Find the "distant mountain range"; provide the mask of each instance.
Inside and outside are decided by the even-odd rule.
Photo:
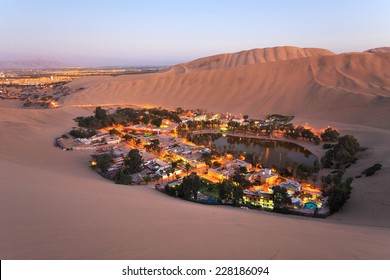
[[[73,68],[78,67],[80,66],[65,63],[57,61],[40,59],[35,59],[34,60],[30,60],[8,61],[0,61],[0,69],[4,70],[21,69],[40,69],[38,70],[47,69],[52,69]]]

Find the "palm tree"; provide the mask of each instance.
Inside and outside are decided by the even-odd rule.
[[[190,164],[187,162],[185,166],[187,174],[188,177],[188,173],[190,168]]]
[[[159,174],[155,174],[153,177],[155,181],[156,180],[158,184],[161,177]]]
[[[160,168],[159,172],[161,176],[162,183],[163,185],[163,175],[164,171],[161,169]]]
[[[166,172],[168,176],[168,183],[170,180],[170,176],[172,173],[172,169],[168,169]]]

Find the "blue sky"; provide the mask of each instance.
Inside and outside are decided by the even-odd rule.
[[[116,0],[104,1],[70,0],[46,1],[0,0],[1,13],[0,20],[0,60],[8,60],[38,58],[53,59],[88,66],[115,65],[169,65],[219,53],[232,52],[248,49],[289,45],[301,47],[322,47],[338,53],[350,51],[363,51],[370,48],[390,45],[390,1],[314,0],[226,0],[168,1],[160,0],[126,1]]]

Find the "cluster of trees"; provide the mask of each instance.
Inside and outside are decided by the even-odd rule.
[[[104,173],[103,174],[107,172],[109,167],[110,167],[112,160],[113,157],[111,153],[103,153],[105,154],[100,154],[92,155],[93,160],[97,163],[96,164],[95,166],[100,170],[100,173]]]
[[[132,183],[132,179],[131,174],[134,174],[141,171],[142,170],[142,166],[144,162],[141,155],[140,154],[138,149],[132,149],[125,158],[124,165],[124,167],[117,170],[116,174],[115,174],[114,178],[113,178],[116,184],[122,184],[127,185]],[[150,182],[152,178],[146,178],[145,182],[146,181]]]
[[[198,196],[198,192],[200,189],[205,183],[201,178],[201,177],[194,172],[191,173],[191,174],[183,178],[183,182],[181,184],[171,187],[167,184],[165,187],[165,191],[168,195],[173,196],[177,196],[186,200],[197,200]]]
[[[267,114],[266,119],[275,120],[279,122],[282,122],[287,123],[291,121],[294,117],[295,116],[286,116],[279,114],[270,114],[272,115],[268,115]]]
[[[351,185],[353,179],[348,177],[345,181],[341,181],[335,184],[336,185],[332,188],[326,193],[323,194],[328,197],[328,204],[330,212],[333,213],[338,212],[350,197],[352,188]]]
[[[137,138],[130,134],[125,134],[123,138],[124,138],[124,140],[130,143],[132,143],[132,145],[137,145],[137,146],[141,144],[142,141],[138,138]]]
[[[111,116],[107,114],[106,110],[105,110],[100,107],[96,107],[94,111],[95,115],[86,117],[78,117],[74,120],[78,123],[79,127],[83,127],[88,129],[95,130],[112,125],[112,124],[116,124]]]
[[[212,120],[192,121],[190,120],[185,123],[181,123],[177,128],[177,132],[180,137],[187,137],[188,133],[195,130],[206,129],[212,129],[219,128],[219,126],[221,122],[220,120],[216,119]]]
[[[183,178],[183,183],[178,186],[177,187],[177,193],[178,197],[188,200],[197,200],[198,194],[198,192],[202,183],[202,181],[200,177],[194,172],[190,174],[190,175]]]
[[[236,185],[240,186],[243,189],[247,189],[251,187],[252,185],[252,183],[244,177],[247,172],[247,169],[244,167],[240,167],[233,175],[231,178],[231,179],[235,184]]]
[[[274,207],[277,208],[284,208],[286,205],[291,204],[291,198],[289,197],[286,189],[279,186],[275,186],[274,188],[273,186],[273,195]]]
[[[119,169],[115,175],[113,179],[116,184],[128,185],[132,183],[132,178],[128,171],[129,170],[123,169]]]
[[[346,168],[350,167],[350,164],[356,161],[356,155],[360,148],[359,143],[355,137],[351,135],[346,135],[339,138],[337,131],[329,129],[325,132],[326,135],[322,134],[321,137],[327,141],[333,141],[337,137],[337,143],[328,149],[325,155],[321,159],[321,163],[324,168],[330,168],[334,166],[338,169],[323,178],[323,195],[328,197],[328,205],[331,213],[338,212],[350,197],[352,188],[351,185],[353,178],[347,178],[344,182],[342,179]]]
[[[285,131],[285,128],[293,127],[294,125],[287,123],[292,120],[293,116],[271,115],[267,116],[268,119],[272,119],[272,121],[268,123],[260,125],[255,123],[257,122],[253,119],[249,119],[247,115],[244,115],[245,122],[241,123],[231,120],[228,123],[228,128],[235,132],[241,132],[245,133],[249,132],[258,134],[262,134],[269,137],[276,131]]]
[[[202,159],[209,168],[213,167],[212,166],[212,161],[213,157],[211,153],[207,152],[201,154],[202,158]]]
[[[126,108],[122,109],[118,109],[116,112],[117,115],[125,120],[125,122],[130,122],[136,124],[142,123],[147,125],[148,124],[152,124],[158,127],[162,125],[162,119],[165,118],[177,123],[181,123],[181,119],[176,111],[171,111],[164,109],[160,108],[144,109],[139,110],[131,108]]]
[[[73,129],[68,133],[72,136],[76,138],[88,138],[93,136],[96,135],[96,130],[92,129]]]
[[[243,192],[243,186],[232,179],[228,179],[221,182],[222,183],[214,184],[205,182],[201,177],[194,172],[191,173],[191,174],[183,178],[183,182],[181,184],[174,187],[165,186],[165,192],[172,196],[177,196],[184,199],[189,200],[198,200],[198,193],[201,189],[201,191],[209,194],[209,196],[217,198],[217,196],[220,200],[224,200],[231,201],[235,205],[240,204],[242,201],[244,193]]]
[[[234,173],[230,179],[225,179],[220,183],[216,184],[219,192],[219,198],[222,200],[229,200],[233,202],[233,206],[242,203],[243,194],[244,189],[248,189],[252,186],[251,182],[245,178],[245,174],[247,171],[245,167],[242,167]]]
[[[227,179],[229,180],[224,180],[220,183],[217,184],[217,185],[219,192],[219,198],[222,200],[229,200],[233,202],[233,205],[236,205],[242,202],[243,195],[244,195],[243,191],[243,187],[239,185],[232,180]]]
[[[287,124],[282,127],[283,132],[284,130],[284,135],[291,138],[296,139],[300,137],[304,140],[306,140],[313,141],[317,146],[320,142],[320,138],[311,131],[311,129],[307,129],[302,126],[296,126],[296,127],[292,124]]]
[[[322,141],[333,141],[331,142],[337,141],[337,140],[339,137],[339,132],[336,130],[330,127],[328,127],[322,134],[321,132],[321,137]]]
[[[287,123],[290,117],[285,117],[285,121],[277,120],[262,126],[256,125],[254,120],[250,120],[244,123],[239,123],[232,120],[228,122],[228,128],[235,132],[245,132],[243,133],[249,132],[261,134],[270,137],[276,131],[284,132],[284,136],[294,139],[301,138],[305,140],[313,141],[317,145],[320,143],[321,139],[310,130],[312,129],[307,129],[302,126],[295,126],[291,123]]]
[[[316,160],[315,159],[313,167],[303,164],[297,164],[295,169],[293,165],[293,167],[292,169],[293,177],[304,180],[308,180],[314,174],[319,172],[320,168],[319,162]]]
[[[144,162],[141,155],[140,154],[138,149],[133,149],[131,150],[130,150],[126,158],[125,159],[124,164],[126,171],[130,174],[134,174],[141,171],[142,170],[142,166]]]
[[[179,114],[177,110],[175,111],[170,111],[165,109],[159,108],[151,108],[153,109],[148,109],[149,114],[157,116],[160,116],[161,118],[165,118],[177,123],[181,123],[181,120],[178,114]]]
[[[131,108],[118,108],[115,113],[111,114],[107,114],[107,111],[100,107],[96,107],[94,111],[94,115],[86,117],[78,117],[75,119],[80,127],[91,129],[98,129],[109,126],[114,125],[126,125],[129,123],[137,124],[141,123],[146,124],[152,124],[156,126],[156,127],[160,127],[162,123],[162,119],[166,118],[174,122],[180,123],[181,120],[176,111],[169,111],[165,109],[154,108],[152,109],[141,109],[139,110]]]
[[[325,192],[327,192],[328,189],[330,189],[334,188],[337,184],[341,183],[343,174],[345,173],[345,168],[342,168],[335,171],[328,175],[323,177],[322,181],[323,185],[322,186]]]
[[[123,134],[121,132],[114,128],[109,130],[109,134],[113,136],[120,136]]]
[[[334,163],[336,163],[336,168],[339,168],[343,166],[346,166],[352,163],[356,160],[356,155],[360,147],[359,143],[355,137],[351,135],[344,135],[346,136],[339,137],[336,144],[332,148],[328,149],[325,155],[321,158],[321,162],[324,168],[329,168],[333,167]]]
[[[151,142],[150,143],[145,145],[144,147],[147,151],[151,152],[153,151],[157,153],[160,153],[161,152],[160,141],[157,139],[153,139],[149,141]]]
[[[108,153],[92,155],[93,160],[97,163],[94,166],[99,169],[99,173],[100,173],[104,176],[108,176],[114,180],[118,184],[123,184],[127,185],[132,183],[131,174],[134,174],[142,170],[143,161],[142,157],[137,149],[131,149],[125,159],[123,167],[118,169],[116,173],[113,177],[109,176],[108,171],[113,162],[113,157],[112,153]]]
[[[256,124],[254,120],[248,120],[243,123],[235,122],[237,121],[230,120],[228,123],[228,128],[229,130],[234,132],[235,133],[247,133],[249,132],[258,134],[262,134],[268,137],[272,135],[275,130],[279,129],[278,125],[276,124],[270,124],[266,126],[260,126]]]
[[[294,118],[293,116],[286,116],[278,114],[267,115],[266,119],[271,121],[265,124],[261,125],[256,124],[256,120],[250,119],[248,115],[244,115],[243,118],[245,120],[243,124],[232,120],[229,121],[228,124],[229,129],[239,132],[248,132],[248,131],[256,133],[262,133],[268,136],[272,135],[275,130],[279,130],[283,131],[284,126]]]

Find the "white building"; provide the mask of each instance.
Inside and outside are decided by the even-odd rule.
[[[286,189],[288,194],[291,195],[292,195],[297,191],[302,191],[302,187],[301,184],[293,180],[288,180],[286,181],[281,183],[280,186],[281,187]]]
[[[207,120],[207,115],[203,114],[204,115],[199,115],[194,117],[193,120],[196,121],[203,121]]]
[[[116,136],[108,136],[110,137],[106,137],[104,138],[106,143],[109,144],[119,144],[121,140],[121,138]]]
[[[257,181],[255,180],[260,181],[261,184],[267,183],[271,184],[273,180],[275,180],[278,176],[279,175],[271,170],[272,169],[265,168],[258,172],[250,174],[248,174],[248,180],[252,182]]]
[[[246,162],[242,160],[236,159],[231,161],[230,161],[225,164],[224,167],[227,169],[232,169],[237,170],[241,167],[245,167],[247,170],[248,171],[252,168],[252,164]]]
[[[87,145],[91,144],[91,140],[86,138],[78,138],[77,141],[82,144]]]

